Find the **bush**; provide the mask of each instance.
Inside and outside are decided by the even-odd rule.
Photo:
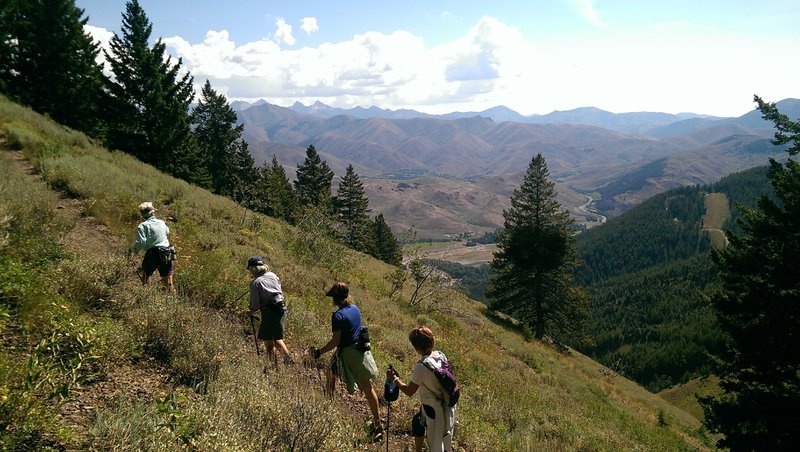
[[[127,261],[119,255],[108,253],[100,257],[77,257],[71,260],[64,261],[59,268],[59,279],[60,284],[59,291],[64,297],[86,308],[116,310],[120,308],[119,303],[115,301],[114,293],[118,290],[117,286],[128,276],[128,272],[132,271]]]
[[[159,288],[149,287],[140,292],[136,308],[131,311],[129,315],[135,334],[142,343],[145,352],[169,365],[173,376],[178,383],[186,384],[203,392],[216,375],[223,361],[235,352],[229,340],[236,335],[236,329],[219,312],[202,307],[183,303],[175,297],[161,293]]]

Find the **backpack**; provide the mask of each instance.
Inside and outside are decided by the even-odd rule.
[[[423,365],[433,372],[434,375],[443,388],[445,392],[449,397],[448,407],[454,407],[458,402],[460,395],[460,387],[457,381],[452,368],[447,360],[441,360],[438,368],[431,363],[427,359],[422,361]]]

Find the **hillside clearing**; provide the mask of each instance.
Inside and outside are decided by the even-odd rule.
[[[724,232],[721,228],[724,223],[730,216],[730,208],[727,196],[723,193],[709,193],[704,196],[705,213],[702,219],[702,227],[704,231],[707,231],[710,237],[712,246],[716,249],[723,248],[728,245],[728,240]]]

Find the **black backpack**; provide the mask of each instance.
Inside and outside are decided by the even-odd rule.
[[[453,407],[457,404],[460,397],[460,387],[457,381],[452,368],[447,360],[440,360],[441,366],[438,368],[426,360],[421,361],[427,368],[432,371],[434,375],[441,385],[446,393],[449,395],[449,401],[448,406]]]

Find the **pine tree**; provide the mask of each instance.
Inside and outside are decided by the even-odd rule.
[[[371,232],[372,244],[370,254],[375,257],[383,261],[393,265],[400,265],[402,258],[402,252],[395,236],[385,221],[383,213],[377,215],[371,225],[372,233]]]
[[[260,172],[256,166],[253,157],[249,152],[247,143],[242,140],[236,148],[233,156],[234,170],[234,174],[232,178],[234,182],[232,197],[235,201],[251,209],[255,209],[257,202],[257,198],[258,188],[262,181]]]
[[[270,216],[282,219],[293,224],[297,206],[294,191],[283,166],[278,162],[277,158],[274,154],[271,163],[265,162],[261,169],[262,179],[262,188],[258,193],[264,193],[258,197],[264,202],[260,207],[262,212]]]
[[[722,396],[704,398],[705,423],[711,431],[725,434],[718,446],[734,450],[791,450],[800,443],[800,293],[800,164],[790,157],[784,165],[770,159],[769,179],[774,189],[777,202],[762,196],[756,209],[746,209],[738,222],[743,234],[730,234],[728,247],[713,254],[722,279],[722,289],[712,296],[712,303],[717,312],[720,323],[730,338],[730,349],[721,358],[717,372],[723,392]],[[773,144],[789,144],[788,153],[795,157],[800,151],[800,120],[794,122],[779,112],[774,104],[766,103],[756,96],[755,100],[765,119],[774,122],[778,131]]]
[[[488,294],[494,308],[514,316],[531,330],[535,338],[542,340],[545,334],[570,336],[570,339],[583,339],[586,326],[587,299],[583,292],[572,285],[572,271],[578,263],[570,229],[573,220],[557,201],[553,182],[548,180],[549,172],[544,158],[539,153],[531,160],[521,186],[515,190],[511,199],[511,209],[504,211],[504,230],[498,239],[498,250],[491,265],[496,275],[491,280]]]
[[[331,206],[331,185],[334,174],[328,166],[326,162],[322,161],[318,153],[313,145],[309,145],[306,152],[306,156],[303,164],[297,166],[297,178],[294,185],[298,201],[301,206],[321,207],[328,211]]]
[[[345,244],[358,251],[365,252],[370,249],[369,216],[368,200],[365,194],[364,187],[352,165],[348,165],[345,175],[341,177],[338,187],[338,194],[335,200],[338,221],[342,229],[341,236]]]
[[[199,150],[207,164],[207,171],[211,180],[211,189],[216,193],[224,196],[233,197],[238,191],[240,198],[244,193],[253,190],[243,187],[242,171],[251,178],[255,177],[255,165],[247,150],[247,144],[242,138],[244,124],[236,124],[238,119],[236,112],[230,107],[225,96],[217,93],[207,79],[201,91],[201,97],[198,104],[191,113],[190,117]],[[255,185],[251,180],[250,185]]]
[[[0,42],[0,86],[14,99],[52,117],[56,121],[96,137],[102,136],[103,126],[100,112],[105,78],[101,66],[95,61],[99,51],[98,45],[83,29],[89,17],[83,17],[85,11],[76,6],[74,0],[35,0],[17,1],[6,2],[0,9]]]
[[[122,36],[115,34],[110,43],[111,51],[105,53],[114,74],[114,80],[107,84],[112,98],[110,103],[108,141],[109,147],[126,151],[166,172],[189,181],[202,183],[208,179],[203,158],[198,152],[190,126],[188,108],[194,96],[191,73],[180,74],[181,60],[174,64],[171,58],[165,57],[166,45],[159,39],[151,48],[149,41],[152,30],[152,25],[137,0],[131,0],[126,3],[126,10],[123,14]]]
[[[20,21],[18,4],[19,0],[8,0],[0,4],[0,91],[9,95],[10,81],[16,75],[12,72],[16,63],[17,53],[17,47],[15,42],[17,32],[15,31]]]

